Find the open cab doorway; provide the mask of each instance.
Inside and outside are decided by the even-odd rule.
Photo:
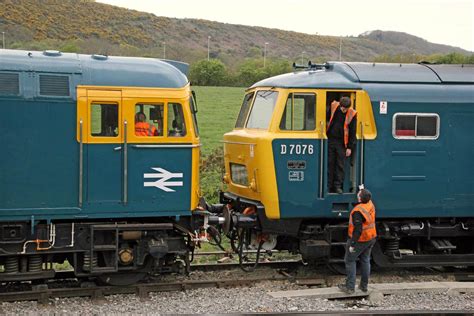
[[[362,183],[360,180],[361,175],[359,166],[361,162],[357,154],[361,149],[358,143],[355,135],[358,123],[358,118],[356,114],[347,126],[349,134],[347,147],[344,144],[343,134],[336,138],[330,136],[335,134],[336,129],[342,133],[345,127],[340,121],[336,122],[337,118],[344,119],[346,113],[340,112],[340,105],[332,114],[331,105],[335,102],[339,102],[343,98],[348,98],[350,101],[350,109],[357,111],[356,93],[349,91],[326,91],[326,126],[325,130],[327,139],[327,146],[325,147],[326,165],[326,179],[325,194],[355,194],[358,185]],[[344,167],[342,173],[338,169],[338,162],[342,158]],[[342,183],[337,183],[337,177],[342,178]],[[350,149],[350,154],[348,157],[345,150]],[[330,124],[331,118],[333,118],[332,124]],[[336,157],[339,153],[342,157]],[[340,192],[336,192],[339,188]]]
[[[320,198],[328,201],[332,212],[340,215],[344,212],[349,212],[353,202],[355,202],[357,190],[359,186],[364,184],[366,180],[364,176],[366,151],[365,146],[365,140],[374,139],[376,135],[376,128],[370,99],[368,95],[365,91],[358,90],[354,91],[340,90],[327,90],[325,93],[325,113],[323,149],[321,156],[321,169],[324,179],[323,193]],[[334,135],[335,121],[330,127],[331,113],[331,105],[334,101],[339,102],[343,96],[350,99],[350,108],[357,112],[356,116],[352,119],[351,124],[347,124],[347,129],[351,132],[356,132],[353,136],[349,134],[348,145],[345,146],[343,136],[339,139],[329,139]],[[337,193],[334,182],[329,181],[335,178],[338,171],[336,165],[334,151],[332,147],[336,143],[341,153],[344,165],[343,172],[342,181],[339,186],[339,190]],[[343,132],[344,128],[343,121],[339,121],[339,132]],[[339,119],[345,119],[346,113],[339,113]],[[346,155],[346,148],[351,150],[349,157]],[[341,111],[338,107],[334,113],[334,118],[337,111]],[[353,143],[351,147],[351,136]],[[352,131],[350,127],[354,127]]]

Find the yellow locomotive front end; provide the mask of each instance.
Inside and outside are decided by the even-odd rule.
[[[347,212],[355,197],[354,188],[363,183],[363,144],[363,140],[375,139],[376,131],[369,95],[364,91],[355,89],[295,88],[260,86],[247,90],[234,130],[224,135],[224,153],[225,169],[224,182],[228,185],[222,199],[223,203],[236,201],[240,212],[250,205],[256,213],[260,208],[265,220],[324,217],[329,218],[339,214],[339,209]],[[343,194],[336,195],[332,193],[327,185],[327,139],[326,130],[329,118],[328,111],[331,101],[338,100],[343,96],[348,96],[357,112],[358,120],[356,131],[357,147],[354,156],[346,161],[344,190]]]
[[[249,90],[245,96],[237,122],[234,130],[224,135],[225,172],[224,180],[229,188],[225,195],[233,199],[239,199],[244,205],[249,204],[256,208],[264,209],[265,217],[269,219],[280,219],[280,212],[275,155],[275,139],[289,139],[295,141],[287,146],[283,144],[276,146],[280,154],[284,151],[311,156],[315,154],[315,144],[307,143],[303,140],[315,140],[318,135],[322,135],[323,120],[318,127],[314,119],[318,110],[315,106],[317,95],[314,90],[304,89],[293,90],[293,89],[258,88]],[[321,107],[321,111],[325,110]]]
[[[224,135],[224,154],[226,191],[221,193],[221,202],[223,206],[224,230],[239,253],[239,258],[243,257],[243,249],[256,249],[257,251],[286,250],[301,254],[306,259],[328,258],[330,249],[325,236],[319,236],[327,225],[335,225],[345,220],[356,198],[355,188],[364,182],[364,141],[376,138],[376,129],[369,95],[357,85],[347,82],[339,87],[332,85],[332,81],[342,80],[340,74],[323,68],[266,79],[247,90],[234,130]],[[328,184],[328,141],[326,130],[328,125],[330,104],[347,96],[358,116],[356,131],[356,149],[353,157],[346,159],[344,189],[343,193],[335,194]]]

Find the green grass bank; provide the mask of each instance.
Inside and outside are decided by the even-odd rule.
[[[231,131],[233,128],[239,112],[241,103],[245,92],[245,88],[225,87],[211,87],[197,86],[192,88],[195,92],[198,105],[198,112],[197,116],[202,146],[201,165],[200,174],[201,188],[204,196],[208,202],[213,203],[218,202],[218,193],[222,186],[222,176],[224,171],[223,154],[223,145],[222,140],[225,133]]]

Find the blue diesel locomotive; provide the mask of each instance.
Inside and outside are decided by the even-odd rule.
[[[207,238],[206,229],[210,218],[203,212],[193,212],[199,204],[199,157],[200,143],[196,118],[196,106],[186,74],[188,65],[178,62],[145,58],[110,57],[103,55],[80,55],[53,51],[37,52],[0,50],[0,239],[0,282],[49,278],[54,277],[53,263],[60,263],[68,259],[77,277],[99,276],[110,284],[122,284],[136,281],[149,272],[176,271],[189,264],[189,255],[198,240]]]
[[[224,205],[225,230],[238,251],[248,248],[263,250],[284,249],[299,253],[308,261],[326,262],[336,267],[342,261],[347,233],[348,216],[356,200],[356,190],[362,183],[373,192],[377,213],[378,242],[373,251],[373,258],[376,264],[387,267],[435,266],[444,265],[474,265],[474,175],[470,167],[474,154],[474,141],[472,127],[474,120],[474,67],[469,65],[396,64],[330,62],[322,65],[308,65],[305,70],[265,79],[255,84],[247,90],[234,130],[224,135],[224,145],[227,191],[221,194],[221,201]],[[342,194],[331,194],[327,184],[328,149],[326,130],[331,102],[343,96],[349,96],[357,113],[357,148],[351,159],[346,159],[344,190]]]

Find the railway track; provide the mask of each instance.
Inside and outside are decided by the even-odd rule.
[[[155,282],[152,276],[149,282],[136,284],[127,286],[114,286],[100,285],[90,281],[80,281],[76,279],[73,271],[61,271],[57,272],[55,278],[41,284],[19,283],[10,283],[11,286],[3,286],[3,290],[0,293],[0,302],[27,301],[37,301],[42,304],[47,304],[49,299],[73,297],[90,297],[93,299],[103,299],[104,296],[118,294],[134,294],[142,298],[147,297],[150,292],[179,291],[199,288],[249,286],[256,283],[266,281],[275,281],[294,280],[294,277],[284,271],[294,269],[303,266],[302,262],[298,260],[281,261],[261,262],[258,266],[265,267],[269,267],[273,269],[284,269],[282,274],[270,277],[254,277],[242,279],[189,280],[185,280],[180,282]],[[212,264],[197,264],[191,265],[191,272],[201,271],[206,272],[237,269],[240,267],[238,263],[214,263]]]
[[[119,294],[132,294],[144,299],[148,297],[151,292],[179,291],[203,288],[213,288],[248,286],[261,282],[270,281],[290,281],[302,286],[332,286],[337,276],[330,273],[320,273],[316,276],[298,276],[297,270],[305,265],[299,260],[259,262],[259,266],[274,269],[280,273],[265,277],[254,277],[250,274],[246,278],[234,279],[186,280],[170,282],[157,281],[157,279],[152,277],[147,282],[126,286],[114,286],[100,285],[90,281],[77,280],[72,271],[58,271],[54,280],[40,284],[18,284],[17,289],[13,282],[10,287],[4,286],[0,294],[0,302],[27,301],[37,301],[41,304],[48,304],[50,299],[76,297],[89,297],[95,300],[103,300],[105,296]],[[191,272],[201,271],[206,272],[228,270],[234,270],[239,271],[239,263],[204,263],[191,265]],[[451,276],[457,281],[474,281],[474,273],[454,271],[443,272],[431,270],[424,270],[423,275],[438,275]],[[203,255],[216,255],[216,252]]]
[[[62,288],[37,288],[26,291],[0,293],[0,302],[24,301],[26,300],[30,301],[35,300],[42,304],[48,304],[49,299],[57,298],[80,297],[90,297],[95,300],[102,300],[106,295],[127,294],[133,294],[137,295],[141,298],[148,298],[150,292],[180,291],[194,289],[214,287],[225,287],[250,286],[258,282],[276,280],[280,281],[288,279],[283,276],[279,278],[252,278],[243,280],[227,279],[221,279],[198,281],[194,280],[192,281],[157,283],[142,283],[134,285],[118,287],[119,286],[111,286],[89,285],[84,287]]]

